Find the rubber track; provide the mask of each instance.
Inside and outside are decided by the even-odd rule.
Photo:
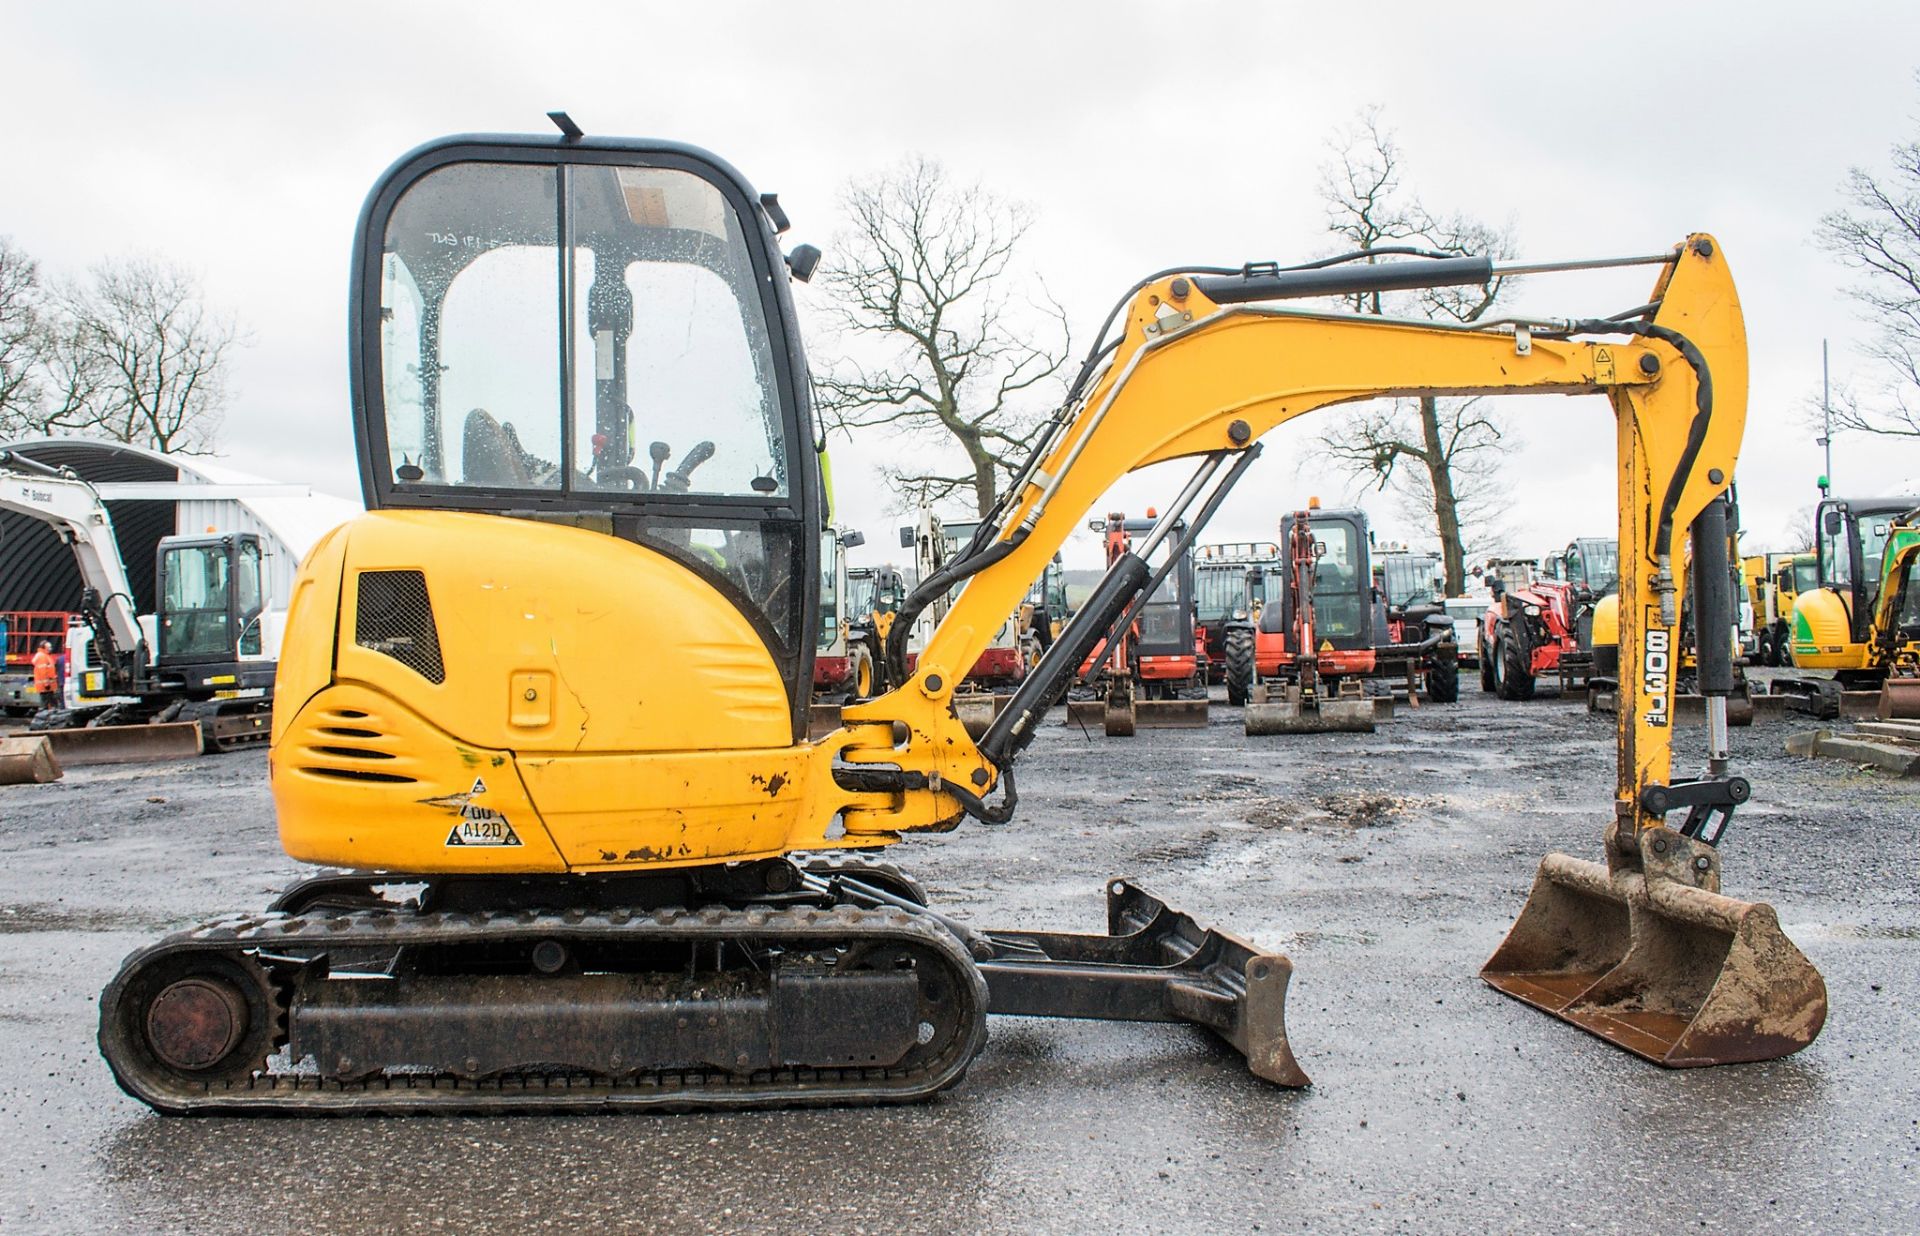
[[[901,910],[868,910],[844,907],[777,910],[771,908],[490,914],[411,914],[380,910],[337,914],[233,916],[176,934],[131,956],[101,997],[100,1047],[121,1087],[134,1097],[169,1114],[547,1113],[878,1104],[918,1101],[956,1084],[985,1043],[987,994],[984,978],[949,931]],[[258,953],[278,971],[277,959],[315,957],[330,950],[379,950],[414,946],[500,943],[517,937],[601,942],[646,939],[793,941],[814,945],[896,942],[913,944],[951,961],[948,990],[967,1001],[946,1049],[920,1068],[778,1069],[739,1075],[717,1070],[678,1070],[615,1080],[586,1073],[505,1075],[476,1080],[449,1075],[403,1074],[346,1083],[303,1074],[256,1074],[244,1083],[190,1083],[141,1062],[122,1037],[120,1003],[130,980],[144,965],[190,953]]]

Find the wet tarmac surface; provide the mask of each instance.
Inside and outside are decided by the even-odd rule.
[[[1496,704],[1469,687],[1459,706],[1406,712],[1375,734],[1245,739],[1237,711],[1216,704],[1210,728],[1110,740],[1051,724],[1023,762],[1021,813],[1011,826],[912,840],[889,851],[947,906],[979,925],[1098,931],[1105,878],[1128,874],[1180,907],[1293,957],[1289,1031],[1314,1088],[1281,1092],[1253,1079],[1237,1055],[1189,1028],[995,1019],[992,1040],[958,1090],[907,1108],[682,1116],[238,1120],[159,1118],[119,1092],[94,1049],[96,997],[125,954],[155,936],[229,910],[259,908],[300,870],[277,849],[261,752],[146,768],[73,770],[63,782],[0,792],[0,1231],[604,1231],[696,1232],[1901,1231],[1920,1228],[1920,895],[1920,784],[1779,753],[1794,720],[1734,731],[1738,765],[1756,788],[1723,847],[1728,894],[1775,904],[1787,931],[1827,977],[1832,1013],[1818,1042],[1786,1061],[1685,1072],[1662,1071],[1499,995],[1475,976],[1522,903],[1540,855],[1553,848],[1597,858],[1613,766],[1610,722],[1567,703]],[[1697,733],[1686,731],[1681,768],[1699,760]]]

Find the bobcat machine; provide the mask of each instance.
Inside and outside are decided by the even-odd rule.
[[[848,574],[849,639],[868,649],[864,663],[872,675],[870,681],[855,680],[855,698],[870,698],[892,688],[879,673],[884,661],[884,646],[892,621],[910,590],[906,577],[891,564],[850,568]]]
[[[1107,737],[1132,737],[1138,728],[1205,728],[1209,715],[1206,656],[1195,629],[1193,539],[1185,536],[1185,525],[1176,519],[1154,574],[1081,666],[1080,677],[1092,685],[1095,698],[1070,701],[1066,723],[1084,728],[1099,723]],[[1131,553],[1135,538],[1154,532],[1158,523],[1151,510],[1147,519],[1129,519],[1121,512],[1090,523],[1089,529],[1103,534],[1109,568]]]
[[[1185,267],[1144,278],[1122,299],[1013,482],[965,546],[909,596],[886,641],[895,687],[844,709],[842,729],[806,737],[826,513],[790,280],[811,273],[818,251],[781,252],[784,211],[710,153],[657,141],[587,137],[562,114],[563,137],[457,136],[408,153],[378,181],[360,219],[350,298],[353,412],[368,512],[328,536],[304,561],[279,664],[270,776],[282,844],[294,859],[336,869],[290,885],[268,905],[166,936],[130,955],[100,996],[100,1049],[123,1088],[168,1113],[571,1112],[912,1102],[957,1084],[985,1044],[990,1013],[1184,1023],[1214,1032],[1269,1083],[1305,1086],[1285,1017],[1290,960],[1175,910],[1130,881],[1110,880],[1104,933],[987,929],[942,913],[877,852],[912,834],[1015,819],[1017,759],[1083,662],[1151,581],[1156,553],[1183,555],[1271,428],[1332,405],[1416,393],[1605,395],[1619,419],[1623,642],[1636,664],[1622,684],[1617,787],[1591,810],[1602,862],[1551,854],[1484,978],[1503,992],[1665,1066],[1771,1059],[1806,1046],[1824,1023],[1824,984],[1765,907],[1720,894],[1720,845],[1749,785],[1732,770],[1721,729],[1696,776],[1672,773],[1667,669],[1689,528],[1707,545],[1744,428],[1746,355],[1739,304],[1721,246],[1703,233],[1631,262],[1654,268],[1649,303],[1612,317],[1443,325],[1351,316],[1325,307],[1334,296],[1564,270],[1390,250],[1297,266]],[[978,741],[951,710],[955,686],[1088,510],[1130,470],[1179,458],[1193,474],[1106,576]],[[907,674],[906,637],[919,611],[965,584]],[[631,456],[649,438],[673,444],[674,481],[655,485]]]
[[[1237,693],[1249,696],[1243,724],[1248,735],[1334,731],[1371,732],[1380,706],[1363,691],[1366,680],[1402,681],[1413,704],[1423,691],[1433,702],[1452,703],[1458,698],[1458,670],[1453,623],[1438,606],[1416,606],[1412,612],[1392,609],[1376,579],[1373,550],[1364,511],[1323,509],[1311,498],[1308,507],[1283,520],[1285,572],[1277,596],[1261,608],[1257,621],[1237,623],[1227,631],[1228,661],[1243,676],[1250,661],[1244,651],[1251,645],[1254,681],[1241,680]]]
[[[0,509],[24,514],[50,525],[72,549],[83,583],[79,609],[60,642],[69,666],[65,706],[34,713],[29,729],[46,734],[56,757],[67,763],[114,763],[180,757],[259,744],[269,737],[280,618],[262,593],[262,547],[257,535],[238,532],[163,537],[156,548],[156,614],[138,615],[109,511],[94,487],[74,473],[11,451],[0,451]]]
[[[1019,613],[1019,636],[1026,672],[1030,672],[1061,632],[1069,616],[1069,609],[1064,563],[1060,554],[1056,553],[1032,584]]]

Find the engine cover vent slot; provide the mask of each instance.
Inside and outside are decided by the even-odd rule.
[[[446,680],[433,612],[422,571],[413,570],[360,571],[359,575],[355,635],[357,645],[393,658],[436,685]]]

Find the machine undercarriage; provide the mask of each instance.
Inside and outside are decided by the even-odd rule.
[[[1108,888],[1110,933],[1098,936],[973,931],[927,908],[920,885],[891,866],[848,856],[803,856],[626,879],[324,875],[293,885],[264,914],[221,919],[169,937],[131,958],[102,998],[100,1047],[124,1088],[163,1112],[542,1112],[620,1108],[688,1109],[916,1101],[956,1084],[985,1042],[987,1013],[1189,1023],[1212,1030],[1243,1051],[1257,1074],[1283,1086],[1308,1084],[1284,1037],[1288,961],[1200,925],[1125,881]]]

